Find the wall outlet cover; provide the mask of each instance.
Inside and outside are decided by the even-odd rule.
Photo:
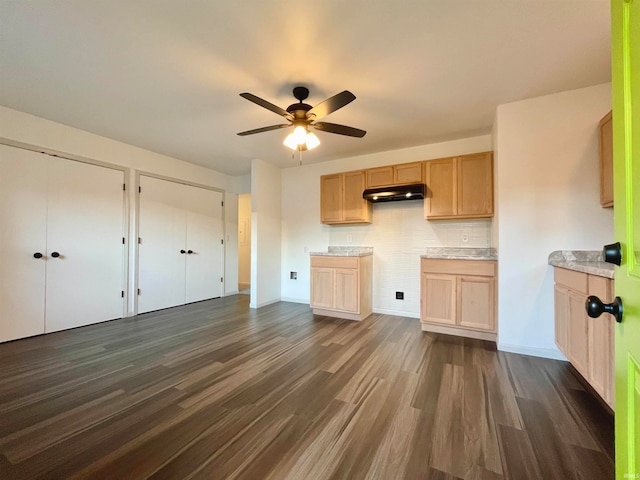
[[[399,300],[404,300],[404,292],[398,291],[396,291],[395,294],[395,298]]]

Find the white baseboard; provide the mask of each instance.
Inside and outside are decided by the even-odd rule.
[[[309,299],[300,298],[288,297],[281,297],[281,301],[286,302],[305,304],[309,305]]]
[[[507,344],[499,342],[497,344],[498,350],[506,352],[539,357],[558,360],[567,361],[566,357],[557,349],[553,349],[530,347],[519,345]]]
[[[265,306],[280,302],[281,301],[278,297],[278,299],[269,300],[261,303],[259,304],[255,304],[252,300],[250,303],[249,308],[257,309]]]
[[[391,315],[395,316],[399,316],[418,319],[420,318],[420,314],[411,312],[392,310],[393,309],[385,309],[373,308],[373,312],[376,313]]]

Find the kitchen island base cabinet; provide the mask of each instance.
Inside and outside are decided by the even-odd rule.
[[[556,344],[569,361],[602,399],[613,409],[614,403],[614,358],[613,354],[614,330],[614,319],[610,314],[604,314],[597,318],[591,318],[586,314],[585,302],[588,295],[596,295],[606,304],[613,300],[613,280],[607,278],[562,268],[554,268],[555,284],[555,332]]]
[[[423,258],[421,262],[421,330],[496,341],[495,309],[495,288],[496,262],[483,260],[456,260]]]
[[[357,257],[333,256],[311,256],[311,305],[314,314],[343,318],[351,320],[362,320],[372,314],[372,255]]]

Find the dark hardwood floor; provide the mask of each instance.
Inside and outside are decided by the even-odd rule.
[[[361,323],[313,316],[307,304],[280,303],[249,311],[248,296],[238,295],[0,345],[0,479],[73,478],[120,479],[407,479],[590,479],[613,479],[613,419],[570,372],[567,363],[499,352],[490,343],[421,332],[418,320],[375,314]]]

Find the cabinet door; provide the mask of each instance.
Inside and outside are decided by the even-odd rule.
[[[422,289],[421,300],[421,321],[449,325],[456,325],[456,275],[444,275],[438,274],[422,273],[422,278],[421,285]]]
[[[588,341],[589,381],[594,388],[609,405],[613,407],[614,376],[614,330],[615,320],[610,314],[604,314],[597,318],[588,318],[589,325],[588,332],[589,336]],[[606,278],[589,275],[589,295],[597,295],[604,303],[610,303],[613,299],[612,281]]]
[[[609,112],[600,122],[599,126],[600,154],[600,198],[601,206],[606,207],[613,207],[614,202],[613,197],[613,148],[612,125],[612,112]]]
[[[189,303],[222,296],[223,260],[224,246],[222,242],[223,238],[222,207],[222,193],[206,189],[183,185],[184,189],[186,216],[186,269],[185,302]]]
[[[335,291],[334,289],[335,307],[336,309],[355,313],[359,313],[359,296],[358,273],[358,269],[335,269],[334,273]]]
[[[456,215],[457,211],[457,181],[456,158],[446,158],[448,159],[434,160],[426,162],[425,171],[425,179],[428,190],[427,197],[424,204],[425,210],[425,218],[451,217]]]
[[[46,251],[46,162],[49,157],[42,154],[0,144],[0,251],[4,252],[0,266],[0,342],[12,340],[44,333]],[[44,257],[37,259],[32,256],[37,252],[42,253]]]
[[[386,186],[393,185],[394,181],[394,171],[393,166],[385,166],[383,167],[374,168],[366,170],[366,184],[367,188],[373,188]]]
[[[394,184],[399,185],[404,184],[423,183],[423,162],[415,162],[413,163],[395,165],[393,169],[394,171]]]
[[[458,324],[462,327],[495,332],[495,279],[490,277],[470,276],[461,276],[457,278],[457,302]]]
[[[585,295],[569,291],[568,296],[568,356],[570,361],[574,366],[585,378],[589,379],[588,366],[588,319],[585,309]]]
[[[138,313],[142,313],[184,304],[185,300],[186,254],[180,254],[181,249],[187,251],[186,240],[186,218],[183,200],[184,185],[141,175],[140,180],[141,185],[139,219],[139,234],[141,241],[139,248],[139,276],[138,285],[140,292],[138,299]]]
[[[568,301],[568,291],[566,288],[556,284],[554,288],[554,299],[555,321],[555,342],[558,347],[567,358],[569,358],[568,347]]]
[[[343,174],[343,220],[347,222],[366,222],[370,221],[370,204],[362,198],[365,187],[365,175],[363,171],[357,171],[353,172],[348,172]]]
[[[493,181],[492,158],[491,152],[462,156],[458,158],[457,167],[457,215],[460,217],[485,217],[493,215]]]
[[[340,174],[321,176],[321,190],[320,194],[321,198],[321,222],[329,224],[341,222],[343,218],[342,215],[343,191],[342,178]]]
[[[311,270],[311,280],[310,278],[311,288],[310,303],[312,308],[334,308],[334,268],[314,267]]]
[[[124,288],[124,246],[122,242],[124,221],[124,175],[121,171],[74,161],[51,157],[48,161],[48,191],[46,301],[45,327],[47,332],[51,332],[123,317],[123,300],[121,293]],[[56,251],[61,255],[55,258],[51,255]]]

